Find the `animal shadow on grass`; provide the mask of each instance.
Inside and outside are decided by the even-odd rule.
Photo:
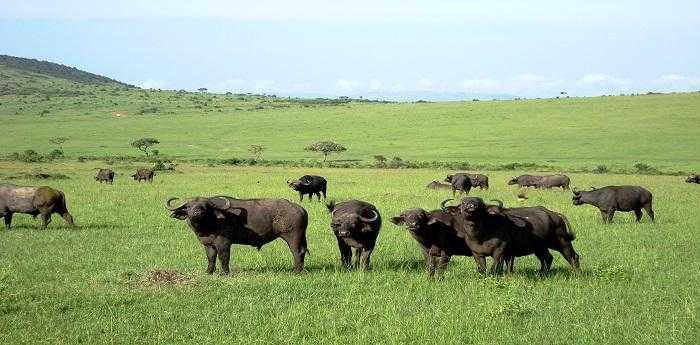
[[[559,277],[568,279],[570,278],[574,279],[578,278],[587,277],[591,274],[590,270],[583,269],[578,273],[568,266],[552,267],[547,274],[544,275],[540,274],[539,268],[535,267],[525,267],[519,268],[516,266],[513,273],[511,274],[504,273],[504,276],[523,277],[530,280],[540,280],[552,278],[556,276]]]

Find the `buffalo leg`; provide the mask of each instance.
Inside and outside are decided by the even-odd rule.
[[[490,272],[492,275],[496,275],[501,273],[502,269],[504,256],[504,252],[503,248],[497,248],[493,251],[492,255],[493,261]]]
[[[325,187],[322,191],[324,201],[326,198],[326,191]]]
[[[8,212],[4,214],[4,218],[5,228],[9,230],[11,226],[12,216],[14,215],[10,212]]]
[[[602,208],[600,211],[603,222],[604,223],[608,223],[608,212],[606,210],[602,210]]]
[[[634,211],[636,219],[636,222],[640,222],[640,221],[642,217],[642,213],[641,209],[635,209]]]
[[[219,259],[221,266],[221,275],[228,275],[230,271],[229,263],[230,259],[230,255],[231,243],[230,241],[221,239],[221,240],[217,241],[216,246],[216,253]]]
[[[541,265],[539,274],[544,275],[550,270],[553,259],[552,255],[549,252],[546,248],[544,249],[538,250],[535,254],[539,260]]]
[[[370,258],[372,251],[372,249],[366,248],[362,248],[361,251],[360,265],[360,269],[363,271],[367,271],[369,269],[370,265]]]
[[[450,256],[448,255],[443,251],[442,250],[441,254],[438,259],[436,271],[438,277],[441,277],[445,270],[450,260]]]
[[[652,222],[654,222],[655,221],[654,216],[655,218],[654,212],[652,208],[652,204],[650,203],[646,203],[648,204],[644,205],[644,208],[648,216],[651,218]]]
[[[510,256],[505,259],[506,263],[506,271],[508,274],[512,274],[514,271],[514,261],[515,257],[514,256]]]
[[[477,265],[477,269],[478,273],[485,274],[486,272],[486,261],[484,256],[482,255],[480,255],[474,254],[473,257]]]
[[[211,245],[205,245],[204,247],[206,252],[207,258],[208,263],[206,271],[207,274],[212,274],[215,270],[216,263],[217,251],[215,247]]]
[[[425,257],[426,266],[428,270],[428,275],[431,279],[435,274],[436,266],[436,257],[430,255],[427,251],[423,253]]]
[[[294,262],[294,266],[293,270],[297,273],[302,272],[304,267],[304,260],[306,252],[306,242],[302,235],[293,235],[291,236],[287,235],[281,237],[286,241],[293,256]]]
[[[359,267],[360,263],[360,260],[363,250],[362,248],[356,248],[355,251],[355,255],[353,265],[354,268]]]
[[[300,192],[299,194],[300,202],[303,201],[303,193]]]
[[[316,195],[319,202],[321,201],[321,194],[322,193],[318,192],[313,193]]]
[[[608,223],[612,223],[613,217],[615,213],[615,209],[613,209],[608,211]]]
[[[41,217],[42,223],[41,228],[44,229],[48,226],[51,221],[51,211],[42,211],[41,213]]]
[[[352,251],[350,247],[339,237],[337,237],[338,245],[341,256],[341,265],[346,268],[350,268],[351,266]]]

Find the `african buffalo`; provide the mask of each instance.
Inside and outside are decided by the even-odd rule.
[[[100,183],[104,182],[107,183],[112,184],[114,179],[115,174],[113,170],[109,169],[95,168],[98,169],[97,175],[95,176],[95,180],[100,182]]]
[[[489,181],[488,176],[481,174],[458,173],[452,175],[448,175],[445,180],[447,182],[451,182],[453,176],[458,175],[462,175],[467,176],[470,180],[472,187],[478,187],[481,189],[489,189]]]
[[[599,208],[604,223],[611,223],[615,212],[620,211],[627,212],[634,211],[637,223],[641,220],[643,208],[654,223],[654,212],[652,208],[652,193],[640,186],[608,186],[597,189],[594,188],[590,191],[580,191],[576,189],[573,190],[574,195],[572,201],[574,205],[590,204]]]
[[[693,183],[700,184],[700,175],[695,174],[697,175],[692,175],[687,178],[686,181],[688,183]]]
[[[444,270],[453,255],[471,256],[471,252],[463,239],[458,237],[456,231],[453,227],[452,215],[444,211],[440,210],[427,211],[420,208],[412,208],[404,211],[398,216],[392,218],[391,222],[397,225],[405,225],[409,233],[418,243],[422,251],[430,277],[434,277],[435,273],[441,274]]]
[[[322,192],[324,200],[326,197],[327,181],[324,177],[312,175],[305,175],[297,180],[293,181],[287,181],[288,186],[294,190],[298,191],[299,195],[300,201],[303,201],[303,196],[307,194],[310,201],[315,193],[320,202]]]
[[[427,185],[426,186],[427,189],[450,189],[452,188],[451,184],[447,184],[436,181],[433,181]]]
[[[138,169],[137,169],[136,173],[132,175],[133,179],[138,181],[139,183],[143,180],[145,181],[152,182],[155,174],[152,170],[144,168],[140,168]]]
[[[455,227],[472,252],[478,267],[479,272],[486,273],[486,267],[485,256],[491,256],[494,261],[490,269],[491,274],[500,273],[504,262],[508,264],[508,272],[512,272],[515,257],[535,254],[541,262],[540,273],[545,274],[551,267],[552,257],[548,249],[558,250],[577,271],[579,266],[578,257],[571,244],[575,237],[570,231],[566,218],[562,215],[542,207],[529,207],[505,209],[499,201],[499,205],[486,205],[480,197],[465,197],[458,207],[444,207],[445,203],[450,200],[443,201],[442,206],[445,210],[454,216]]]
[[[170,203],[178,198],[168,198],[165,204],[166,208],[172,212],[171,217],[186,221],[205,249],[208,261],[206,273],[211,274],[215,271],[217,255],[220,261],[222,274],[229,274],[229,267],[230,249],[232,244],[250,245],[259,249],[264,245],[280,237],[287,242],[294,259],[294,271],[299,272],[303,270],[305,253],[308,253],[306,235],[306,230],[308,223],[308,215],[303,207],[283,199],[237,199],[226,196],[198,197],[190,199],[180,206],[174,207]]]
[[[570,178],[565,175],[551,175],[541,176],[525,175],[521,175],[513,178],[508,182],[508,185],[512,185],[516,184],[522,187],[548,188],[559,187],[563,189],[569,189],[570,182]]]
[[[351,247],[355,249],[355,265],[359,265],[362,270],[369,270],[370,262],[370,256],[375,246],[377,237],[381,226],[381,217],[375,206],[366,202],[358,200],[343,201],[345,202],[336,203],[332,201],[326,205],[332,216],[331,223],[331,227],[336,237],[341,257],[341,264],[347,268],[351,267],[352,251]]]
[[[41,215],[43,230],[50,223],[52,213],[58,213],[64,219],[69,226],[75,227],[72,216],[67,209],[65,196],[63,192],[46,186],[38,187],[22,186],[18,186],[10,184],[0,184],[0,217],[4,217],[5,227],[10,230],[13,213],[22,213],[29,214],[35,217]]]
[[[457,191],[461,192],[468,194],[472,186],[470,178],[465,175],[448,175],[445,180],[445,182],[450,182],[452,188],[452,192],[454,196]]]

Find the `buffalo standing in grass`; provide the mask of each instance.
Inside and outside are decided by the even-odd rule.
[[[448,175],[445,180],[445,182],[450,182],[452,189],[453,197],[457,191],[464,193],[469,194],[470,190],[472,187],[471,181],[469,177],[465,175]]]
[[[22,213],[29,214],[35,217],[40,214],[42,221],[42,229],[46,228],[50,222],[52,213],[58,213],[66,222],[70,227],[75,227],[72,216],[67,209],[65,196],[63,192],[46,186],[38,187],[30,187],[18,186],[10,184],[0,184],[0,217],[4,217],[5,227],[10,230],[13,213]]]
[[[439,276],[444,270],[453,255],[468,256],[472,255],[470,250],[463,239],[459,238],[456,231],[453,227],[452,215],[442,210],[427,211],[420,208],[414,208],[403,211],[399,216],[391,218],[391,222],[397,225],[405,225],[409,233],[418,243],[422,251],[430,277],[432,277],[437,273]]]
[[[579,270],[579,262],[578,255],[571,244],[575,237],[571,231],[566,218],[562,215],[542,207],[530,207],[506,209],[500,205],[486,205],[480,197],[465,197],[458,206],[445,208],[444,204],[449,200],[444,201],[442,205],[445,210],[454,216],[455,228],[464,239],[467,245],[472,252],[478,267],[479,272],[486,273],[486,256],[491,256],[494,261],[490,269],[491,274],[497,274],[502,271],[503,263],[507,263],[507,269],[509,273],[513,271],[513,265],[515,257],[535,254],[541,262],[540,273],[545,274],[549,271],[553,259],[548,249],[558,250],[562,254],[575,270]]]
[[[462,175],[467,176],[470,180],[472,187],[478,187],[483,190],[489,188],[489,181],[488,176],[481,174],[480,174],[457,173],[453,175],[448,175],[445,180],[447,182],[451,182],[452,178],[457,175]]]
[[[103,182],[111,184],[113,184],[113,182],[115,174],[113,170],[109,169],[96,168],[98,169],[98,171],[95,177],[95,180],[101,183]]]
[[[620,211],[625,212],[634,211],[636,217],[636,221],[640,223],[643,208],[654,223],[655,216],[652,207],[652,203],[653,197],[651,192],[644,188],[639,186],[608,186],[602,188],[585,191],[573,190],[574,195],[572,201],[574,205],[590,204],[599,208],[604,223],[611,223],[615,212]]]
[[[326,197],[327,181],[324,177],[312,175],[305,175],[297,180],[293,181],[287,181],[288,186],[294,190],[298,191],[299,195],[300,201],[303,201],[303,196],[308,195],[309,200],[312,200],[313,195],[315,194],[320,202],[321,198],[321,194],[323,194],[324,201]]]
[[[697,175],[692,175],[687,178],[686,181],[688,183],[693,183],[700,184],[700,175],[695,174]]]
[[[565,190],[569,189],[570,181],[569,177],[565,175],[549,175],[543,176],[525,175],[521,175],[513,178],[508,182],[508,185],[514,185],[516,184],[522,187],[549,188],[560,187]]]
[[[143,168],[139,168],[134,175],[132,175],[133,178],[140,183],[143,179],[145,181],[152,182],[155,174],[153,170]]]
[[[427,185],[426,186],[427,189],[436,189],[434,190],[443,189],[450,189],[452,188],[451,184],[442,183],[437,181],[433,181]]]
[[[222,274],[229,274],[230,249],[232,244],[250,245],[258,249],[277,238],[281,238],[287,242],[294,259],[294,271],[299,272],[303,270],[305,255],[308,251],[307,246],[306,231],[308,223],[308,215],[303,207],[283,199],[236,199],[225,196],[199,197],[191,199],[180,206],[172,206],[171,203],[178,198],[171,198],[166,201],[165,207],[172,212],[170,216],[182,220],[187,220],[189,225],[205,249],[208,261],[206,273],[211,274],[215,271],[217,255],[220,262]]]
[[[355,266],[359,265],[362,270],[369,270],[370,262],[370,257],[374,249],[381,225],[381,217],[375,206],[366,202],[358,200],[343,201],[345,202],[336,203],[332,201],[326,205],[332,216],[331,223],[331,227],[336,237],[341,257],[341,264],[347,268],[351,267],[352,252],[352,248],[355,248]]]

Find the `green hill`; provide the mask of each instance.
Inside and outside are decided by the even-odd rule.
[[[71,138],[64,146],[66,156],[140,155],[129,143],[140,137],[156,137],[162,142],[157,148],[162,154],[183,159],[210,159],[247,158],[249,145],[265,145],[263,159],[296,161],[319,160],[320,156],[303,150],[308,144],[322,140],[334,140],[346,146],[349,150],[330,159],[371,163],[376,154],[413,161],[464,162],[471,166],[498,169],[505,166],[548,166],[552,169],[592,169],[600,165],[617,170],[631,169],[639,162],[666,171],[700,171],[697,149],[700,145],[700,93],[661,94],[605,97],[475,102],[391,103],[346,99],[296,99],[250,94],[219,94],[148,90],[126,87],[118,82],[86,83],[0,65],[0,73],[12,83],[33,91],[0,96],[0,120],[11,135],[0,136],[0,154],[32,149],[42,152],[50,151],[49,138],[60,135]],[[73,91],[64,93],[55,92],[60,88]]]

